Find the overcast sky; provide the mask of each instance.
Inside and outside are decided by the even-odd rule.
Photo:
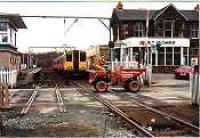
[[[94,19],[92,20],[79,19],[77,23],[64,35],[64,29],[68,28],[73,21],[73,19],[66,19],[65,26],[64,25],[64,19],[54,19],[32,18],[23,18],[27,28],[26,30],[19,30],[17,36],[17,44],[19,51],[27,52],[29,46],[61,46],[62,44],[66,44],[77,47],[77,49],[85,49],[92,45],[103,44],[107,44],[109,40],[109,32],[99,21]],[[11,13],[17,13],[21,15],[54,15],[79,16],[92,16],[111,17],[112,11],[115,6],[116,6],[117,2],[79,2],[72,3],[74,2],[66,3],[68,2],[60,3],[51,2],[45,3],[38,2],[30,3],[22,3],[24,2],[17,3],[5,2],[1,3],[0,1],[0,12]],[[124,8],[129,9],[137,9],[141,8],[146,9],[158,9],[162,8],[170,3],[168,2],[123,2]],[[177,2],[173,4],[179,9],[192,9],[196,6],[197,2],[193,1],[189,2]],[[103,21],[108,25],[109,25],[109,21]]]

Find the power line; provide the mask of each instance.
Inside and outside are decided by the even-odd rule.
[[[65,30],[64,29],[64,34],[65,36],[67,32],[78,22],[78,18],[76,18],[70,26]]]
[[[49,0],[51,1],[47,0],[40,0],[42,1],[38,0],[11,0],[7,1],[5,0],[1,0],[0,3],[115,3],[118,1],[114,0]],[[199,2],[199,0],[123,0],[123,2],[148,2],[146,3],[153,2],[157,2],[155,3],[160,2]]]
[[[71,18],[86,19],[97,19],[110,20],[110,18],[106,17],[91,16],[53,16],[43,15],[45,16],[41,15],[22,15],[19,17],[30,18]]]

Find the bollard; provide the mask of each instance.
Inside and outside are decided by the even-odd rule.
[[[148,65],[149,66],[146,66],[145,80],[145,84],[148,84],[146,85],[151,86],[152,80],[152,67]]]
[[[190,81],[191,81],[191,86],[192,96],[191,101],[192,99],[192,105],[199,105],[200,99],[199,83],[199,68],[197,64],[194,68],[194,71],[192,75],[190,76],[192,77]]]

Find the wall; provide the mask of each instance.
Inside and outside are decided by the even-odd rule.
[[[7,51],[0,51],[0,58],[1,56],[0,61],[0,66],[4,66],[9,68],[10,69],[17,69],[18,74],[20,70],[20,56],[17,54]]]

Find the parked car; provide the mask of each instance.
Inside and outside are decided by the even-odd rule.
[[[194,72],[194,68],[191,66],[181,66],[176,69],[175,70],[175,78],[178,79],[187,79],[188,80],[190,76],[191,75],[189,74]]]

